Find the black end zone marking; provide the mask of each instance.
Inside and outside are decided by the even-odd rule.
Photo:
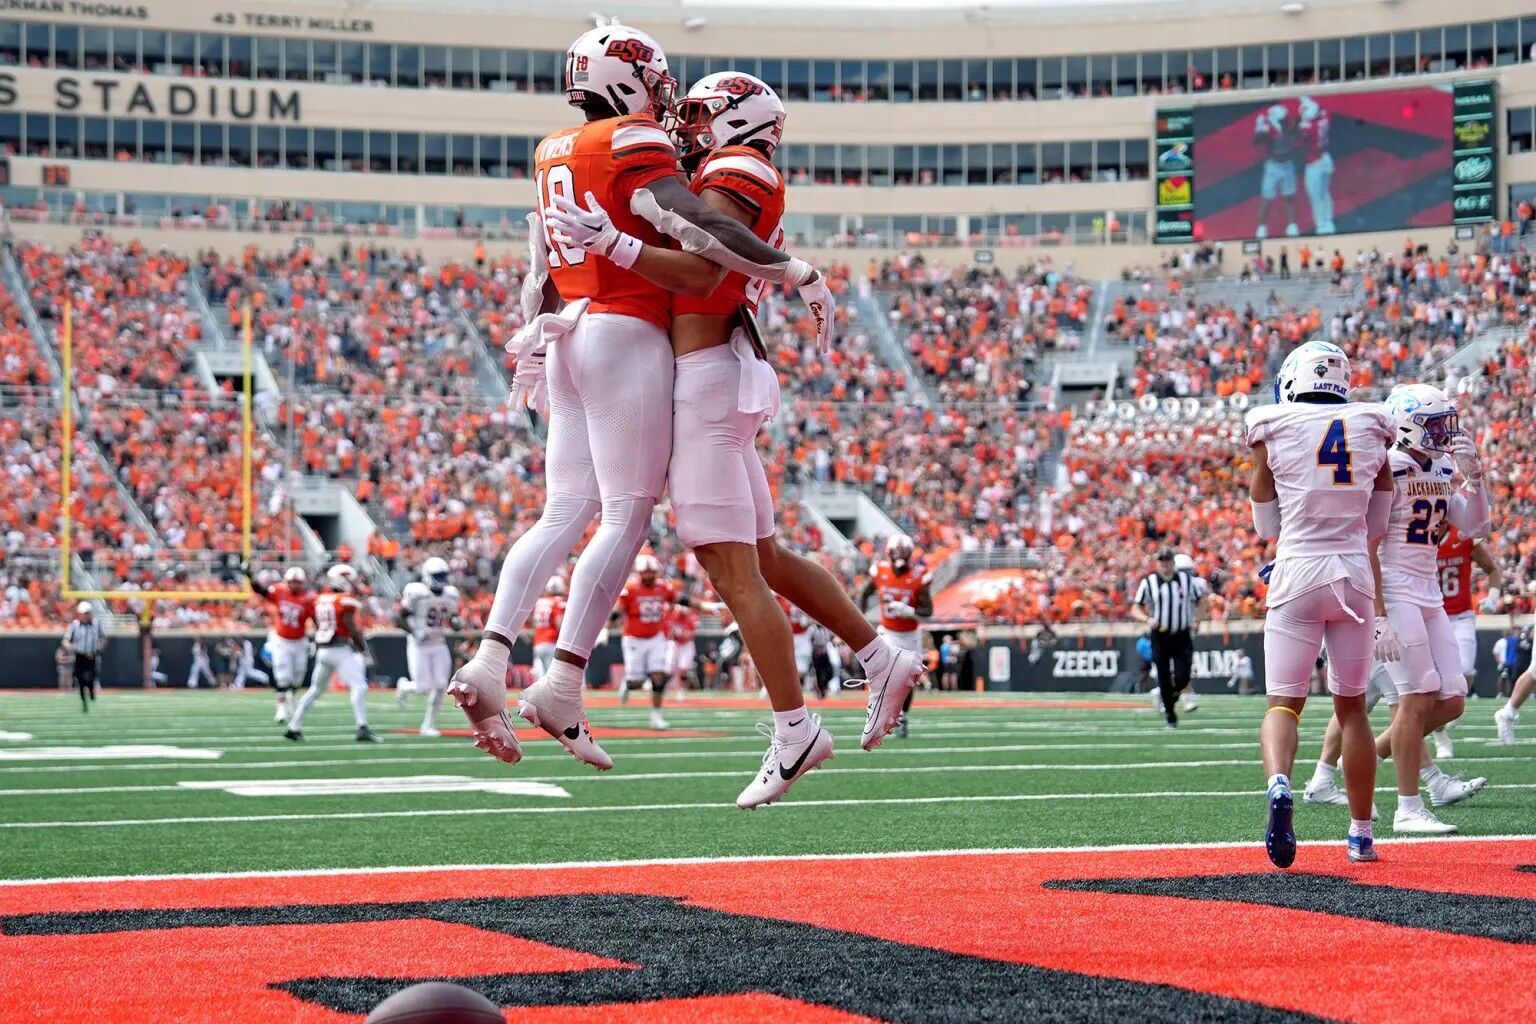
[[[1269,873],[1134,879],[1063,880],[1043,883],[1049,889],[1124,895],[1159,896],[1194,900],[1244,903],[1315,912],[1399,926],[1521,944],[1536,944],[1536,900],[1512,897],[1482,896],[1358,883],[1345,877],[1303,873]]]
[[[1095,1024],[1115,1020],[1151,1024],[1318,1024],[1322,1018],[1201,992],[974,957],[794,922],[755,917],[688,905],[667,896],[604,894],[374,904],[40,914],[0,918],[0,934],[76,935],[137,930],[428,919],[471,926],[635,965],[621,968],[447,978],[313,977],[273,985],[303,1000],[344,1013],[364,1014],[389,995],[422,980],[448,980],[470,987],[503,1007],[588,1006],[762,992],[898,1024],[956,1024],[975,1021],[1028,1021],[1040,1024]]]
[[[1516,870],[1520,872],[1531,873],[1536,873],[1536,865],[1517,865]]]

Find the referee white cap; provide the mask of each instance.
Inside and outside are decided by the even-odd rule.
[[[76,610],[78,614],[87,614],[92,613],[93,610],[91,604],[87,601],[82,601],[77,604]]]

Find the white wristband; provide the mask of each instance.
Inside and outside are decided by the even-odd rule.
[[[796,257],[791,256],[788,261],[788,268],[785,276],[792,286],[799,287],[807,283],[814,278],[817,273],[816,269],[807,262]]]
[[[643,248],[643,243],[629,234],[620,232],[614,245],[606,258],[621,268],[630,269],[638,259]]]

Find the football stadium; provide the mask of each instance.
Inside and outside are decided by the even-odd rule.
[[[455,1022],[1510,1022],[1536,1019],[1536,717],[1528,716],[1536,597],[1536,10],[1518,0],[601,0],[0,0],[0,1020],[39,1021],[451,1024]]]

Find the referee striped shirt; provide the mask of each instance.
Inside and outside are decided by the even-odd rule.
[[[88,622],[77,619],[71,621],[66,631],[64,639],[78,655],[93,655],[97,653],[102,643],[102,630],[100,624],[94,621]]]
[[[1133,601],[1148,613],[1154,631],[1177,632],[1191,629],[1195,620],[1195,605],[1205,592],[1205,581],[1184,570],[1180,570],[1167,580],[1156,572],[1150,573],[1141,580]]]

